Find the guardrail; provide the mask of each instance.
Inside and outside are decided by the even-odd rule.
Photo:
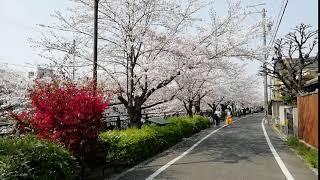
[[[0,123],[0,137],[2,136],[9,135],[13,134],[15,129],[14,130],[14,125],[13,123],[1,122]]]
[[[130,122],[129,115],[125,114],[120,114],[122,115],[111,115],[105,116],[102,120],[102,121],[104,128],[102,129],[106,130],[121,129],[125,129],[129,127],[130,126]],[[177,116],[186,115],[186,113],[182,111],[177,111],[179,112],[174,112],[156,113],[143,113],[142,116],[142,120],[143,122],[148,119],[155,118],[161,118],[165,119],[170,117]]]
[[[103,130],[110,130],[117,129],[122,130],[127,128],[130,126],[130,122],[129,115],[125,114],[121,114],[119,115],[106,115],[106,116],[102,118]],[[145,122],[145,120],[153,118],[161,118],[165,119],[170,117],[179,116],[183,116],[187,114],[183,111],[178,111],[174,112],[154,113],[142,113],[142,121]],[[0,137],[2,136],[9,135],[13,134],[15,132],[15,128],[13,123],[0,122]],[[204,117],[205,116],[210,116],[209,112],[203,112]],[[243,113],[245,114],[236,114],[233,116],[239,116],[247,114],[248,113]]]
[[[122,115],[108,115],[102,118],[103,130],[123,129],[127,129],[130,125],[130,121],[129,116],[125,114],[120,114]],[[167,112],[165,113],[143,113],[142,116],[142,121],[145,121],[146,119],[155,118],[155,117],[159,118],[164,118],[164,119],[169,117],[176,116],[187,115],[183,112]],[[3,136],[14,134],[15,130],[15,124],[13,123],[4,122],[0,122],[0,137]]]

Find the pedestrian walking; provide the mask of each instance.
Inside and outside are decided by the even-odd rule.
[[[228,107],[227,112],[227,116],[225,120],[225,125],[229,125],[233,123],[232,114],[230,109]]]
[[[220,117],[216,114],[214,114],[215,118],[216,127],[217,126],[221,125],[220,124]]]

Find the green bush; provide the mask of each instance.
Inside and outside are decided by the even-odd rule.
[[[174,118],[170,118],[167,120],[177,126],[178,129],[180,129],[183,136],[184,137],[190,137],[193,133],[197,132],[194,130],[195,126],[195,122],[191,121],[194,119],[187,117],[172,117]]]
[[[184,137],[188,137],[195,133],[196,133],[211,126],[209,119],[205,117],[197,115],[196,115],[191,118],[189,117],[177,117],[169,118],[168,121],[173,123],[180,127],[182,130],[183,135]]]
[[[152,156],[159,152],[164,150],[180,141],[184,137],[189,137],[193,134],[197,132],[210,126],[210,122],[207,118],[199,116],[194,116],[194,118],[184,117],[176,117],[167,119],[171,123],[165,126],[148,125],[144,125],[141,129],[131,128],[122,131],[116,130],[112,131],[108,131],[100,134],[100,139],[106,144],[107,150],[107,154],[106,158],[107,162],[110,162],[117,165],[127,166],[135,164]]]
[[[157,140],[161,145],[160,150],[164,150],[174,145],[178,142],[183,138],[183,134],[181,129],[180,127],[175,125],[176,124],[168,124],[170,125],[162,126],[154,126],[153,128],[157,133],[158,140]]]
[[[199,130],[205,129],[209,127],[211,126],[209,125],[211,125],[209,120],[208,119],[208,118],[201,116],[195,115],[193,118],[196,126],[198,129]]]
[[[294,149],[298,155],[302,156],[306,161],[308,163],[313,167],[316,168],[318,168],[318,150],[314,149],[310,149],[312,148],[306,146],[305,144],[301,143],[297,137],[289,137],[287,140],[287,142],[288,146]]]
[[[133,164],[151,156],[158,152],[162,144],[158,142],[157,135],[156,131],[150,127],[143,127],[142,129],[130,128],[126,130],[122,131],[108,131],[100,134],[100,138],[105,141],[107,145],[108,151],[106,159],[108,163],[109,162],[116,163],[120,165],[128,165]]]
[[[52,142],[37,139],[36,136],[28,135],[23,137],[10,137],[0,138],[0,179],[77,179],[79,174],[79,166],[75,158],[73,158],[69,152],[60,146]]]

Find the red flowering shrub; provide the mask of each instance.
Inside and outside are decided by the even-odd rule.
[[[22,112],[18,114],[11,113],[11,114],[17,121],[16,127],[19,133],[23,134],[25,133],[32,132],[33,130],[32,126],[31,128],[30,119],[33,117],[31,117],[29,112],[23,111],[25,112]]]
[[[101,126],[101,120],[104,110],[108,107],[102,92],[93,90],[92,86],[77,87],[76,85],[69,83],[60,83],[56,82],[50,83],[43,83],[37,82],[34,88],[31,90],[30,97],[33,109],[32,116],[29,120],[29,122],[37,135],[41,138],[43,138],[57,141],[61,143],[78,157],[88,153],[96,143],[98,138],[98,133]],[[21,121],[23,117],[17,119],[21,122],[25,121]],[[22,116],[21,114],[17,116]]]

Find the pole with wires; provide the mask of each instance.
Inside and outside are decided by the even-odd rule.
[[[75,40],[73,40],[73,62],[72,77],[73,81],[75,81],[75,51],[76,49]]]
[[[98,36],[98,1],[100,0],[94,0],[94,43],[93,52],[93,82],[94,90],[96,90],[97,86],[97,48],[98,44],[97,40]]]
[[[266,29],[266,11],[264,7],[262,11],[263,25],[263,39],[264,57],[263,67],[264,71],[264,98],[265,114],[265,118],[267,118],[268,112],[268,90],[267,67],[267,59],[266,42],[266,38],[267,34]]]

